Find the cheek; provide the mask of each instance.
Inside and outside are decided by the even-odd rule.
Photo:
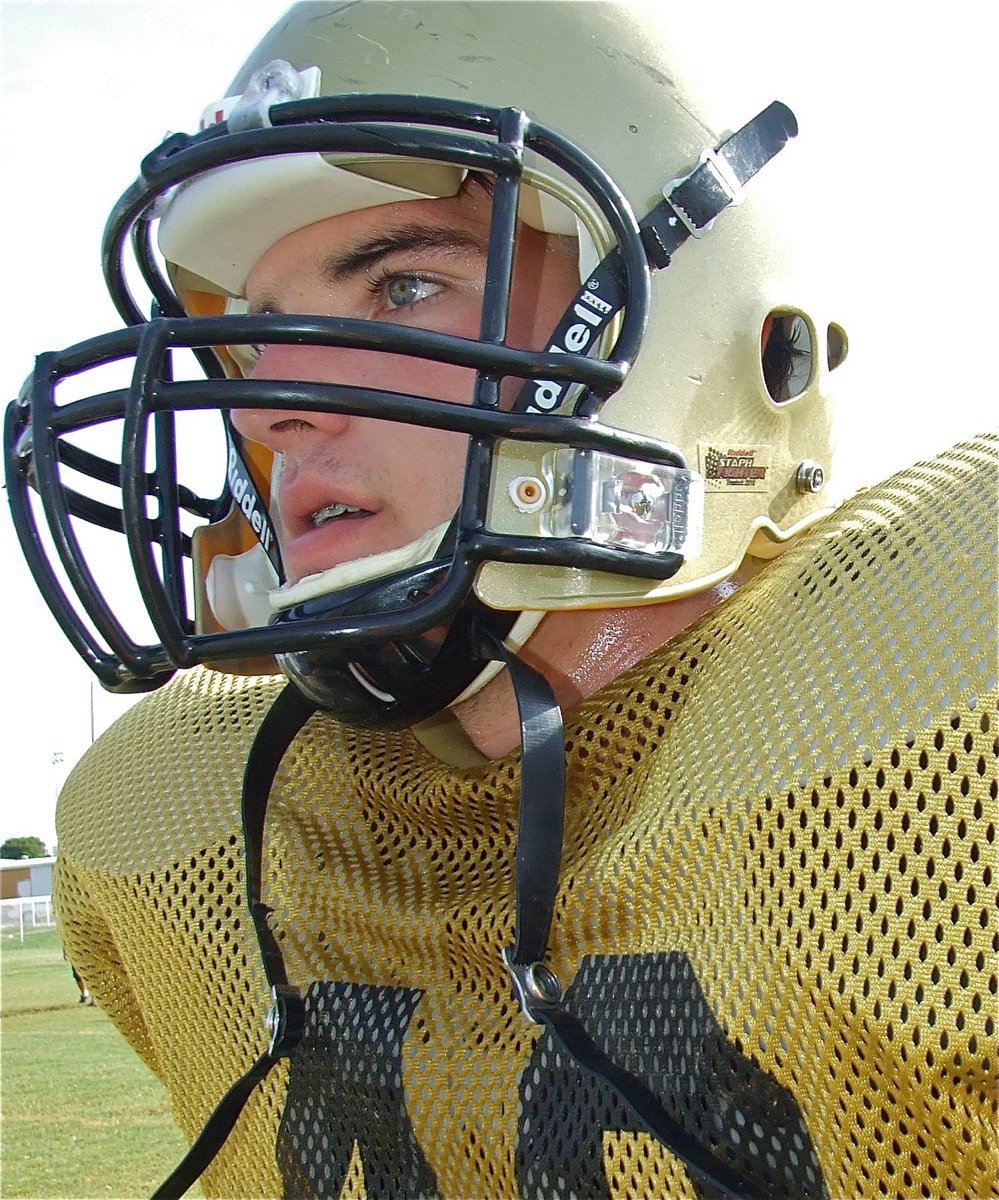
[[[469,368],[422,359],[411,358],[400,361],[400,369],[392,384],[393,390],[420,397],[440,400],[468,406],[474,401],[475,372]]]
[[[325,382],[388,391],[470,405],[474,394],[475,373],[470,369],[419,358],[374,351],[334,349],[308,347],[300,351],[301,359],[294,363],[293,373],[280,376],[306,382]]]
[[[379,422],[381,438],[392,438],[391,470],[393,478],[390,494],[407,522],[420,526],[419,532],[450,517],[457,507],[460,499],[467,451],[467,439],[464,435],[446,431],[396,426],[393,432]]]
[[[404,394],[471,405],[476,375],[466,367],[452,366],[399,354],[385,354],[376,350],[350,350],[337,347],[311,346],[268,346],[250,374],[252,379],[293,379],[299,383],[327,383],[386,391],[400,391]],[[245,416],[238,416],[239,425],[247,424]]]

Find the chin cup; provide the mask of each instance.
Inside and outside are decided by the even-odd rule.
[[[491,661],[482,653],[476,626],[485,623],[501,640],[509,634],[518,614],[488,609],[470,595],[455,612],[430,628],[362,645],[332,641],[278,656],[279,667],[306,697],[350,726],[404,728],[418,723],[443,710],[470,686]],[[431,598],[443,586],[451,565],[450,560],[436,560],[417,568],[310,600],[283,610],[274,620],[274,625],[326,617],[340,621],[352,616],[397,615]]]

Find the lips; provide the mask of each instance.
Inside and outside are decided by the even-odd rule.
[[[295,531],[286,531],[286,538],[282,546],[282,555],[287,581],[294,582],[349,561],[367,556],[383,548],[370,522],[377,524],[377,515],[361,508],[337,516],[330,516],[316,524],[311,521],[296,523]]]
[[[382,548],[370,523],[379,513],[368,506],[372,502],[366,496],[333,492],[330,479],[317,472],[300,472],[293,476],[282,472],[278,492],[282,556],[287,580],[294,582],[350,560],[363,557]]]
[[[370,498],[333,483],[327,471],[305,470],[291,471],[284,467],[281,472],[277,498],[281,522],[287,537],[292,538],[352,519],[373,514],[377,509],[372,507]]]

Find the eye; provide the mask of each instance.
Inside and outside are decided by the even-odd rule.
[[[390,307],[397,309],[412,305],[439,293],[443,290],[441,285],[416,275],[399,275],[389,277],[379,283]]]

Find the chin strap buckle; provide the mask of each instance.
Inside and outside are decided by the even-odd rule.
[[[651,267],[656,270],[668,267],[673,254],[690,236],[698,240],[707,233],[715,219],[727,208],[742,202],[744,185],[797,134],[797,124],[793,112],[780,102],[775,101],[717,147],[704,149],[697,165],[686,177],[669,181],[663,188],[664,200],[639,222],[641,238]]]
[[[742,183],[726,159],[715,148],[707,148],[701,153],[697,168],[684,177],[672,180],[664,186],[662,193],[676,218],[680,220],[693,238],[699,239],[706,235],[714,223],[714,216],[705,218],[705,212],[720,213],[724,208],[741,203],[744,196]],[[689,182],[694,185],[689,189],[684,187]]]
[[[542,961],[525,964],[515,963],[513,947],[502,950],[503,960],[509,971],[513,982],[515,995],[526,1017],[535,1024],[541,1024],[540,1012],[550,1011],[561,1006],[563,995],[561,982],[553,970]]]
[[[288,1057],[302,1039],[305,1028],[305,1005],[298,988],[288,985],[274,985],[271,990],[272,1003],[266,1018],[266,1024],[270,1037],[268,1053],[272,1058]]]

